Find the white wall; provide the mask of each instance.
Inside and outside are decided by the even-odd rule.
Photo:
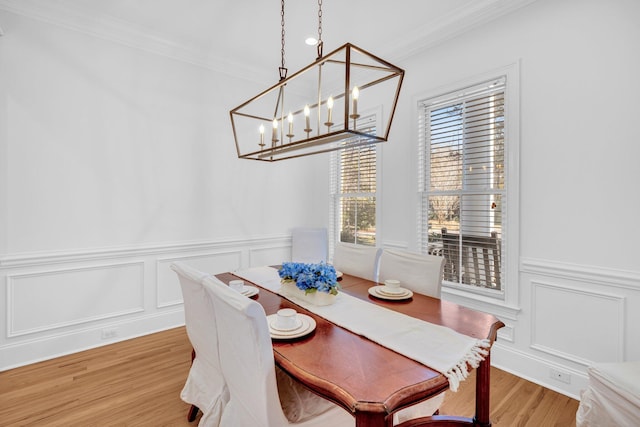
[[[175,275],[167,269],[172,259],[187,259],[213,273],[250,265],[280,262],[290,256],[290,228],[296,225],[325,225],[327,180],[306,179],[315,176],[326,176],[327,156],[319,156],[273,164],[236,159],[228,111],[264,88],[253,83],[77,31],[0,10],[3,35],[0,39],[0,305],[0,369],[177,325],[183,322],[180,291]],[[103,339],[102,332],[106,328],[117,336]]]
[[[513,307],[476,301],[445,291],[445,297],[496,314],[508,325],[501,332],[492,360],[495,364],[575,397],[585,382],[586,365],[595,361],[640,360],[640,267],[636,242],[640,241],[640,228],[636,223],[640,213],[640,198],[635,187],[640,180],[640,169],[636,166],[640,153],[635,122],[640,112],[637,101],[640,97],[640,57],[637,52],[640,39],[640,3],[636,1],[616,1],[540,0],[517,12],[397,63],[408,71],[390,143],[384,146],[383,244],[416,248],[416,134],[413,102],[422,94],[518,61],[520,68],[520,274],[505,285],[518,288],[519,299]],[[571,385],[550,378],[550,368],[571,374]]]
[[[328,212],[327,156],[269,164],[235,160],[227,111],[263,88],[252,83],[0,11],[0,23],[6,35],[0,38],[0,241],[0,306],[8,312],[0,320],[0,369],[107,342],[100,334],[114,330],[119,339],[179,324],[182,320],[179,288],[167,265],[176,258],[211,271],[277,262],[288,256],[290,226],[327,224]],[[471,299],[445,290],[444,297],[498,315],[506,324],[492,354],[496,365],[575,397],[586,382],[586,366],[593,361],[640,359],[640,273],[635,242],[640,241],[640,228],[633,221],[640,216],[640,200],[634,187],[640,176],[635,164],[640,155],[634,123],[640,91],[640,58],[638,54],[640,4],[636,1],[538,0],[525,8],[441,44],[394,61],[407,72],[389,143],[383,144],[382,242],[386,245],[416,248],[416,162],[415,99],[422,94],[518,61],[520,65],[520,273],[506,285],[517,289],[519,298],[511,306]],[[571,375],[571,384],[559,382],[548,375],[552,368]]]

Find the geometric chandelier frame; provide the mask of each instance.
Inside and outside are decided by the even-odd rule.
[[[405,71],[348,42],[329,54],[319,57],[316,61],[230,111],[233,133],[238,156],[240,158],[271,162],[386,141],[387,142]],[[363,131],[359,126],[359,120],[375,116],[376,127]]]

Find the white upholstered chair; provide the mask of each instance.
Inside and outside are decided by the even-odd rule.
[[[341,243],[337,243],[334,250],[333,261],[332,263],[335,269],[344,273],[374,281],[377,281],[377,270],[378,258],[380,250],[375,247],[366,246]]]
[[[203,283],[213,302],[217,319],[221,366],[230,392],[230,402],[225,406],[220,425],[224,427],[284,427],[288,425],[294,425],[302,427],[331,427],[354,426],[354,417],[345,410],[299,386],[295,391],[287,389],[291,384],[284,381],[278,383],[270,335],[264,310],[260,304],[233,291],[211,278],[205,278]],[[287,379],[286,374],[280,373],[281,379]],[[279,394],[289,396],[282,400]]]
[[[203,414],[198,426],[207,427],[218,426],[223,409],[229,399],[229,393],[223,377],[219,362],[216,320],[213,310],[213,304],[203,287],[201,279],[210,275],[197,270],[183,263],[175,262],[170,267],[177,273],[180,283],[184,302],[185,320],[187,333],[194,350],[194,358],[185,384],[181,392],[181,398],[192,406],[189,411],[188,420],[193,422],[199,408]]]
[[[326,262],[328,254],[328,236],[326,228],[297,227],[292,230],[292,262],[315,263]]]
[[[640,360],[632,362],[606,363],[594,364],[588,368],[589,379],[588,386],[581,394],[580,405],[576,414],[576,427],[626,426],[640,426]]]
[[[395,279],[401,281],[401,286],[424,295],[440,298],[444,264],[444,257],[440,256],[416,253],[402,250],[388,249],[384,249],[380,255],[379,266],[379,282],[383,283],[386,279]]]
[[[378,280],[381,284],[388,279],[395,279],[400,281],[402,287],[406,288],[418,293],[440,299],[444,264],[444,258],[440,256],[421,254],[402,250],[388,249],[382,249],[379,260],[379,273]],[[407,419],[430,415],[436,412],[444,401],[445,393],[441,394],[413,407],[398,413],[400,417],[399,422],[406,421]]]

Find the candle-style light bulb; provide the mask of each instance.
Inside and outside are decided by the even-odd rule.
[[[274,118],[273,122],[273,126],[272,141],[278,141],[277,136],[278,123],[277,119]]]
[[[260,136],[260,146],[264,146],[264,136],[265,128],[263,124],[261,124],[259,128]]]
[[[334,101],[332,97],[330,96],[327,100],[328,118],[327,123],[331,123],[332,125],[331,119],[332,121],[332,110],[334,105]]]
[[[310,133],[312,130],[310,126],[310,109],[308,105],[305,105],[304,109],[305,123],[305,127],[304,131],[306,132],[308,138]]]
[[[291,112],[289,112],[287,119],[288,120],[289,128],[288,135],[286,135],[290,138],[293,137],[293,116]]]
[[[358,114],[357,109],[359,94],[359,90],[357,86],[355,86],[352,91],[353,106],[353,110],[352,113],[355,117]]]

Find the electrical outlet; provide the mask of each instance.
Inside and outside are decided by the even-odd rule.
[[[103,328],[101,332],[101,339],[110,339],[116,337],[117,337],[118,333],[117,329],[115,328]]]
[[[550,377],[556,380],[564,383],[569,384],[571,383],[571,376],[568,372],[562,371],[555,369],[550,369]]]

